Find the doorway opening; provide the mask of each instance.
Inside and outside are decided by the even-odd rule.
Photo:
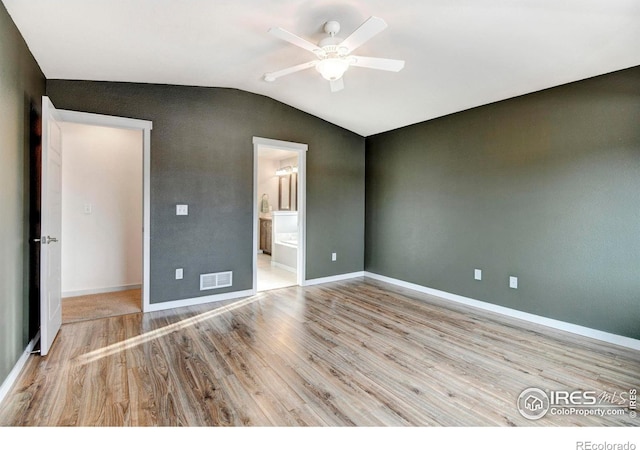
[[[305,274],[305,215],[306,185],[305,181],[307,145],[255,137],[253,141],[254,145],[254,238],[253,291],[257,292],[304,284]]]
[[[143,134],[141,130],[116,128],[67,122],[61,122],[63,163],[62,168],[62,237],[61,241],[62,259],[61,283],[62,297],[62,324],[133,313],[142,311],[142,281],[143,163]]]
[[[138,130],[142,131],[142,173],[143,211],[142,246],[143,250],[142,263],[142,312],[148,311],[150,307],[149,288],[150,276],[150,134],[153,122],[142,120],[65,110],[58,110],[47,96],[43,96],[41,116],[39,124],[41,138],[40,143],[34,146],[36,157],[35,166],[40,166],[40,178],[33,183],[40,186],[40,193],[30,205],[33,215],[30,219],[30,228],[40,233],[29,240],[40,250],[34,256],[38,261],[39,284],[36,285],[35,280],[29,279],[30,288],[39,288],[40,306],[39,311],[40,329],[34,340],[39,338],[41,356],[47,355],[60,329],[62,322],[62,288],[61,284],[62,272],[61,236],[62,230],[62,124],[66,122],[107,127]],[[38,176],[32,172],[31,177]],[[100,239],[100,235],[93,238]]]
[[[49,109],[53,110],[60,133],[62,151],[67,150],[70,158],[62,165],[60,177],[64,183],[65,199],[59,207],[61,220],[66,216],[60,244],[65,254],[65,262],[60,255],[60,282],[60,296],[65,297],[64,304],[74,298],[73,310],[63,307],[68,322],[149,310],[150,254],[150,137],[152,122],[144,120],[67,110],[56,110],[45,96]],[[108,246],[115,243],[116,251]],[[131,176],[134,182],[126,181]],[[41,311],[41,328],[43,320]],[[39,292],[46,297],[47,293]]]

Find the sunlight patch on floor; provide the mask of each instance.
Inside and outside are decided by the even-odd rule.
[[[82,365],[94,362],[102,358],[110,356],[136,346],[161,337],[203,321],[210,319],[251,304],[261,299],[264,295],[258,294],[258,295],[247,298],[226,306],[188,318],[167,326],[143,334],[81,355],[77,358],[77,362]]]

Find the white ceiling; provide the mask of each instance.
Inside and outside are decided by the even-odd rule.
[[[640,65],[640,0],[317,0],[299,1],[267,0],[2,0],[47,78],[140,82],[236,88],[268,96],[365,136],[561,84]],[[321,28],[327,20],[339,20],[342,30],[338,36],[345,37],[372,15],[383,18],[389,27],[359,48],[354,54],[406,60],[405,68],[398,73],[351,67],[344,76],[345,89],[335,93],[313,68],[266,83],[261,75],[314,59],[313,54],[268,34],[270,27],[281,27],[315,43],[324,36]]]

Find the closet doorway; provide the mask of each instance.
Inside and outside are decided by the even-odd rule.
[[[141,130],[116,128],[76,123],[62,122],[61,126],[63,159],[62,177],[62,323],[67,323],[133,313],[142,312],[143,232],[143,134]]]

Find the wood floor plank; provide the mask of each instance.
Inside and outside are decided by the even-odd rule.
[[[143,314],[139,313],[63,324],[49,356],[32,355],[0,408],[0,426],[348,426],[639,426],[639,421],[628,416],[550,416],[532,422],[519,414],[516,407],[517,396],[528,386],[551,390],[593,390],[604,394],[640,388],[640,352],[460,305],[374,280],[359,279],[314,286],[288,288],[262,292],[252,298]]]

